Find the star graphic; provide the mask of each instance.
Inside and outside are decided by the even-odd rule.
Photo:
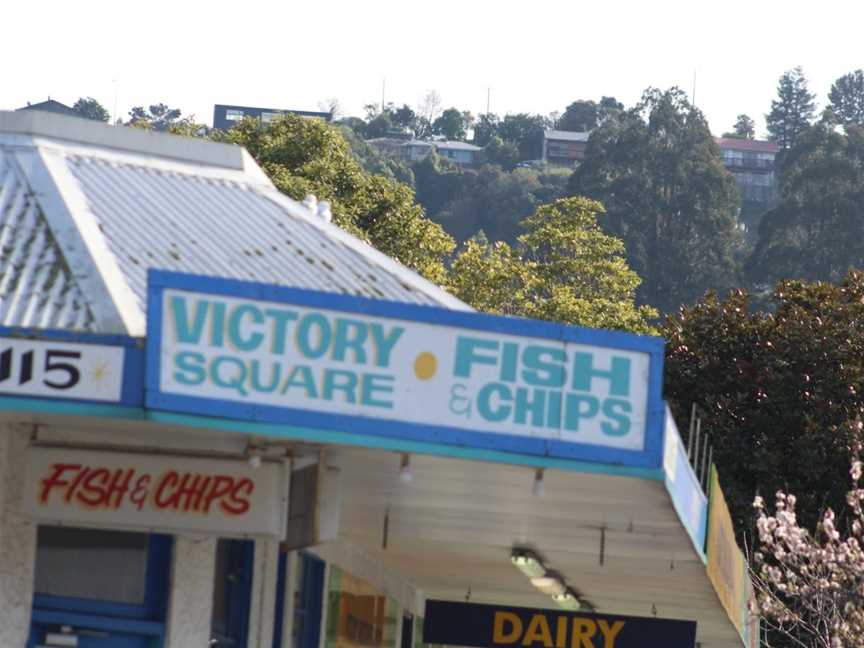
[[[109,368],[108,363],[103,361],[102,363],[91,367],[91,377],[93,382],[100,382],[108,377],[109,372]]]

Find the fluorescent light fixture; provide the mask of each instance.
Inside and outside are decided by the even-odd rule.
[[[570,588],[567,588],[563,594],[559,595],[553,595],[553,599],[560,608],[570,611],[575,611],[581,608],[581,601]]]
[[[410,461],[410,455],[405,452],[402,456],[400,466],[400,471],[399,475],[400,479],[403,483],[410,483],[413,479],[413,474],[411,470]]]
[[[546,572],[545,568],[539,558],[534,553],[529,550],[521,550],[517,549],[512,552],[511,557],[511,561],[523,574],[529,578],[538,578],[544,576]]]
[[[531,583],[539,590],[545,594],[552,596],[561,596],[566,593],[567,587],[561,578],[555,575],[547,573],[547,575],[540,577],[531,579]]]

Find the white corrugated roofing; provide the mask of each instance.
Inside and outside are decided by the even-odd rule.
[[[153,268],[240,279],[458,309],[469,308],[459,300],[279,193],[245,151],[236,147],[106,125],[49,114],[0,113],[0,321],[3,325],[63,328],[140,335],[145,334],[146,270]]]
[[[544,134],[546,140],[557,140],[581,142],[587,142],[591,133],[587,132],[581,132],[558,130],[546,130]]]

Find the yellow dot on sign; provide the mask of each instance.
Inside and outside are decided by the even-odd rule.
[[[435,355],[429,352],[423,352],[417,356],[414,366],[415,375],[421,380],[427,380],[433,377],[437,371],[437,359]]]

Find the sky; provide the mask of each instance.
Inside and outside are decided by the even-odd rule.
[[[801,64],[822,107],[833,79],[864,65],[860,33],[864,3],[847,1],[749,0],[619,0],[615,1],[535,0],[528,2],[477,0],[370,0],[244,1],[150,0],[146,3],[92,0],[11,0],[3,5],[3,35],[0,42],[0,109],[13,109],[50,98],[72,105],[79,97],[93,96],[112,113],[125,117],[132,106],[163,102],[210,124],[215,103],[316,110],[336,98],[345,114],[363,115],[363,105],[385,100],[417,106],[430,89],[439,92],[443,105],[485,113],[488,90],[492,113],[561,113],[571,101],[611,95],[630,107],[647,87],[680,87],[694,96],[715,134],[730,129],[739,113],[754,117],[760,137],[778,78],[786,70]]]

